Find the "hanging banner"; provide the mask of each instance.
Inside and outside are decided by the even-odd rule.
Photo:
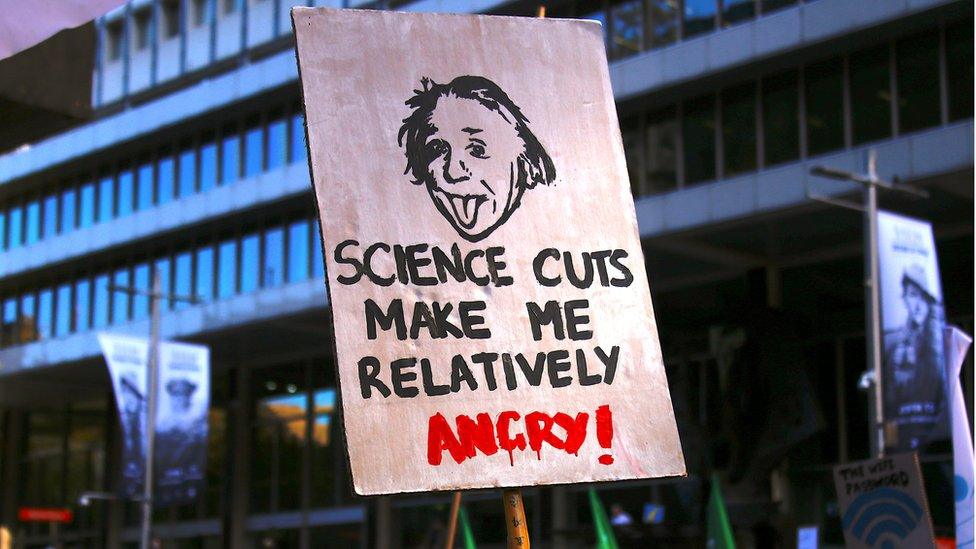
[[[908,547],[922,549],[935,547],[934,535],[918,461],[917,454],[913,452],[835,466],[833,471],[846,547],[852,549]]]
[[[154,505],[161,507],[193,501],[202,491],[205,473],[210,391],[209,350],[206,346],[162,341],[159,346],[159,360],[155,430]],[[130,497],[142,497],[143,491],[147,445],[148,389],[148,339],[100,333],[98,339],[107,362],[119,411],[123,442],[122,460],[123,478],[123,492]]]
[[[363,495],[646,478],[686,474],[668,391],[604,49],[602,27],[591,21],[296,8],[292,12],[305,105],[311,168],[325,253],[347,442],[355,491]]]
[[[210,371],[209,348],[205,346],[171,342],[162,342],[159,351],[160,362],[156,423],[156,472],[155,501],[161,506],[193,502],[204,489],[210,397]]]
[[[949,424],[946,405],[943,334],[945,323],[942,293],[934,238],[930,223],[886,212],[878,212],[878,231],[880,290],[883,336],[883,377],[886,448],[893,452],[918,449],[930,442],[947,439]]]
[[[951,420],[954,472],[954,490],[956,529],[956,547],[972,547],[974,542],[974,448],[965,399],[961,384],[960,374],[973,339],[967,334],[954,326],[950,326],[945,329],[944,338],[947,373],[947,397],[951,405]]]
[[[147,385],[148,339],[138,338],[105,333],[99,333],[98,338],[102,351],[107,363],[119,412],[122,436],[122,489],[125,496],[137,497],[142,496],[145,470],[147,434],[146,422],[147,414]]]

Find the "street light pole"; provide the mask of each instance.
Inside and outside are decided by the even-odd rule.
[[[159,272],[154,269],[151,291],[132,287],[111,285],[110,290],[133,295],[141,295],[149,298],[150,306],[150,337],[148,349],[147,374],[146,454],[145,461],[143,495],[140,502],[142,507],[142,517],[140,543],[140,549],[150,549],[152,524],[154,481],[155,422],[157,405],[160,319],[160,300],[183,301],[196,304],[200,300],[195,296],[180,296],[162,292]]]
[[[864,222],[865,314],[867,370],[862,375],[860,385],[863,389],[873,389],[870,394],[869,415],[870,448],[872,456],[883,457],[885,448],[884,411],[879,280],[878,241],[878,211],[877,202],[878,188],[906,193],[923,198],[929,197],[927,191],[908,185],[886,181],[878,178],[876,151],[872,148],[868,152],[868,173],[864,175],[817,165],[811,169],[811,175],[858,183],[863,186],[863,204],[857,204],[835,198],[807,193],[809,198],[832,205],[863,212]]]
[[[157,401],[158,371],[159,321],[160,278],[159,274],[154,269],[152,291],[150,298],[150,329],[149,354],[147,364],[148,389],[147,400],[147,438],[142,511],[141,540],[140,549],[150,549],[153,505],[154,458],[155,436],[155,424]]]

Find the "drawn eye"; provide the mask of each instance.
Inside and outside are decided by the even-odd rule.
[[[466,148],[471,156],[481,159],[488,159],[489,157],[485,148],[482,144],[472,143],[467,146]]]
[[[449,145],[445,141],[438,139],[428,142],[427,147],[430,154],[430,158],[436,158],[444,155],[449,152]]]

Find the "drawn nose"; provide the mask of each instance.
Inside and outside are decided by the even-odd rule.
[[[466,181],[470,178],[470,172],[461,160],[454,161],[449,154],[444,165],[444,178],[447,183],[455,184]]]

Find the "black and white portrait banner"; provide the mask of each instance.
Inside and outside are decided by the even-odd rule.
[[[930,442],[948,438],[948,421],[945,391],[943,332],[945,324],[943,300],[935,243],[930,223],[887,212],[878,212],[878,231],[880,290],[883,336],[883,377],[886,444],[889,451],[904,451],[920,449]]]
[[[206,346],[162,341],[159,347],[159,361],[155,431],[155,505],[162,506],[184,503],[194,500],[203,488],[206,459],[210,391],[209,350]],[[123,437],[123,492],[130,497],[142,496],[147,446],[148,343],[147,339],[103,333],[98,336],[108,367],[116,397]]]

